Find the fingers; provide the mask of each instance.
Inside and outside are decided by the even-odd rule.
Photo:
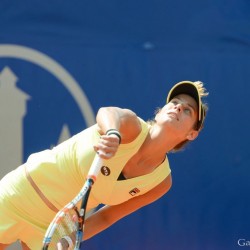
[[[111,134],[113,135],[102,135],[100,138],[99,142],[95,145],[94,144],[94,149],[97,153],[98,151],[99,156],[104,159],[108,159],[114,156],[116,153],[118,149],[119,145],[119,138],[115,135]]]
[[[69,248],[69,244],[68,244],[67,240],[66,240],[64,238],[60,239],[60,240],[57,244],[57,250],[67,250]]]
[[[73,241],[74,240],[75,242],[75,233],[72,237],[73,232],[70,236],[65,236],[63,237],[57,242],[56,247],[57,250],[64,250],[73,249],[74,246]]]

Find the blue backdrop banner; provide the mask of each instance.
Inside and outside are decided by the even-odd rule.
[[[154,203],[125,218],[95,237],[85,242],[85,249],[94,250],[143,250],[232,250],[250,246],[250,202],[249,198],[250,182],[250,151],[248,130],[250,126],[248,101],[250,92],[250,2],[246,0],[208,1],[160,0],[94,1],[16,1],[1,0],[0,5],[0,154],[1,164],[0,177],[24,162],[31,153],[53,146],[94,123],[97,110],[102,106],[116,106],[130,108],[144,119],[151,119],[157,107],[164,105],[168,91],[174,83],[184,80],[202,80],[210,93],[208,99],[209,111],[205,127],[198,139],[180,153],[169,155],[173,178],[173,185],[169,193]]]

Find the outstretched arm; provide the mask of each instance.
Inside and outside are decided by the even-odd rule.
[[[106,229],[116,222],[124,217],[149,204],[157,200],[161,197],[166,193],[167,193],[171,186],[172,182],[171,175],[169,175],[166,179],[153,189],[148,192],[144,195],[138,196],[118,205],[110,206],[105,206],[92,215],[86,219],[85,225],[85,229],[84,240],[86,240]]]

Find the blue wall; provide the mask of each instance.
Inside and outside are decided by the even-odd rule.
[[[86,242],[86,249],[95,250],[103,249],[126,250],[150,249],[193,250],[228,250],[241,248],[238,244],[239,239],[250,240],[250,202],[249,198],[250,182],[249,116],[250,72],[250,2],[246,0],[226,0],[198,1],[170,0],[84,1],[13,1],[1,0],[0,5],[0,44],[17,45],[36,50],[52,58],[68,71],[79,84],[86,95],[95,114],[100,106],[114,105],[133,109],[140,116],[145,119],[152,118],[155,108],[164,104],[167,92],[174,83],[183,80],[202,80],[210,93],[208,100],[210,110],[206,122],[206,126],[200,137],[183,152],[169,155],[173,178],[173,187],[167,195],[155,203],[122,220],[101,234]],[[27,114],[24,120],[24,160],[33,152],[57,143],[62,124],[67,123],[72,135],[86,127],[86,123],[82,117],[74,99],[69,94],[68,90],[51,74],[37,65],[21,58],[7,55],[0,57],[0,71],[7,65],[19,76],[18,87],[27,93],[32,97],[27,106]]]

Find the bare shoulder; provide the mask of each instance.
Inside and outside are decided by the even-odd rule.
[[[155,187],[158,188],[160,192],[162,192],[164,195],[167,191],[168,192],[172,185],[172,177],[170,173],[158,186]]]
[[[122,124],[120,125],[129,125],[131,122],[131,125],[136,126],[140,125],[140,122],[138,118],[136,113],[133,111],[129,109],[120,109],[121,114],[120,116]]]
[[[105,134],[105,132],[109,129],[116,129],[120,131],[122,139],[122,143],[128,143],[132,141],[138,136],[141,131],[141,125],[140,121],[135,112],[129,109],[125,108],[114,107],[110,106],[111,107],[102,107],[98,110],[96,118],[98,130],[100,134]]]
[[[129,109],[120,109],[120,132],[122,136],[122,143],[128,143],[134,140],[140,133],[142,128],[141,127],[141,123],[136,113],[133,111]]]

